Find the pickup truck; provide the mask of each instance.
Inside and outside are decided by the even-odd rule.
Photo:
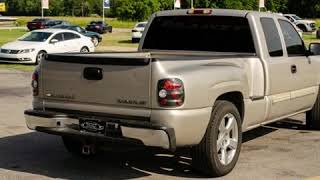
[[[312,129],[320,129],[320,98],[319,94],[320,74],[320,45],[315,43],[310,45],[310,50],[306,46],[293,25],[284,17],[273,14],[248,11],[213,9],[189,9],[158,12],[151,17],[142,38],[137,52],[70,54],[51,54],[37,67],[32,77],[33,101],[33,109],[24,111],[27,125],[30,129],[61,136],[66,147],[71,153],[89,155],[96,152],[109,142],[123,142],[166,149],[174,152],[178,148],[190,148],[193,168],[211,176],[222,176],[228,174],[237,164],[242,142],[242,133],[251,129],[301,113],[306,112],[307,126]]]
[[[313,32],[317,30],[316,23],[315,21],[311,20],[307,20],[303,19],[298,16],[294,14],[284,14],[284,16],[288,19],[300,29],[304,32]]]

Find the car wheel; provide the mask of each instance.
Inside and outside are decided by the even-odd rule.
[[[86,47],[82,47],[80,51],[82,53],[89,53],[90,52],[88,48]]]
[[[320,130],[320,95],[318,95],[317,99],[312,109],[306,113],[306,125],[308,129],[315,130]]]
[[[45,51],[41,51],[37,54],[35,64],[37,65],[46,57],[47,53]]]
[[[237,163],[241,148],[242,139],[241,118],[238,111],[236,107],[233,103],[226,101],[222,101],[218,100],[215,104],[212,112],[210,121],[205,134],[201,142],[197,146],[193,147],[191,151],[192,159],[192,165],[194,169],[203,173],[210,176],[217,177],[223,176],[231,172]]]
[[[92,37],[92,41],[95,47],[97,47],[99,45],[99,41],[97,37]]]

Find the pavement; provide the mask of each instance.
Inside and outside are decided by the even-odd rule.
[[[66,151],[59,137],[31,131],[26,128],[23,113],[25,109],[30,108],[32,99],[31,95],[30,82],[31,73],[4,69],[0,69],[0,180],[41,179],[69,179],[73,180],[90,179],[198,179],[206,179],[208,178],[192,171],[190,165],[191,159],[187,150],[178,152],[176,156],[165,151],[146,149],[133,149],[121,148],[114,151],[108,151],[91,159],[82,159],[73,156]],[[306,130],[304,123],[304,113],[297,116],[253,130],[244,134],[242,150],[237,166],[230,174],[220,179],[232,180],[237,179],[252,180],[263,179],[319,179],[320,173],[320,132]]]

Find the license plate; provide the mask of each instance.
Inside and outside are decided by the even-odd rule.
[[[100,134],[104,135],[106,130],[106,123],[102,121],[94,119],[80,119],[79,121],[80,131],[83,132],[87,132]]]

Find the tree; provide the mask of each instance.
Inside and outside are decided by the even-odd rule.
[[[128,0],[113,0],[111,6],[111,13],[115,15],[117,17],[124,20],[136,20],[140,21],[147,20],[150,16],[153,13],[160,10],[160,6],[158,0],[134,0],[136,1]]]
[[[108,16],[117,17],[121,19],[136,20],[147,20],[151,14],[157,11],[173,9],[174,0],[111,0],[111,9],[107,11],[106,15]],[[58,16],[56,15],[87,16],[94,14],[102,15],[102,0],[50,0],[50,9],[45,11],[45,15]],[[266,0],[266,9],[273,12],[294,13],[303,17],[307,17],[311,18],[320,17],[320,0]],[[258,10],[258,0],[194,0],[194,8],[222,8],[235,9]],[[0,0],[7,3],[8,10],[7,15],[26,15],[24,16],[33,15],[41,15],[41,0]],[[181,0],[182,8],[191,8],[190,0]]]

